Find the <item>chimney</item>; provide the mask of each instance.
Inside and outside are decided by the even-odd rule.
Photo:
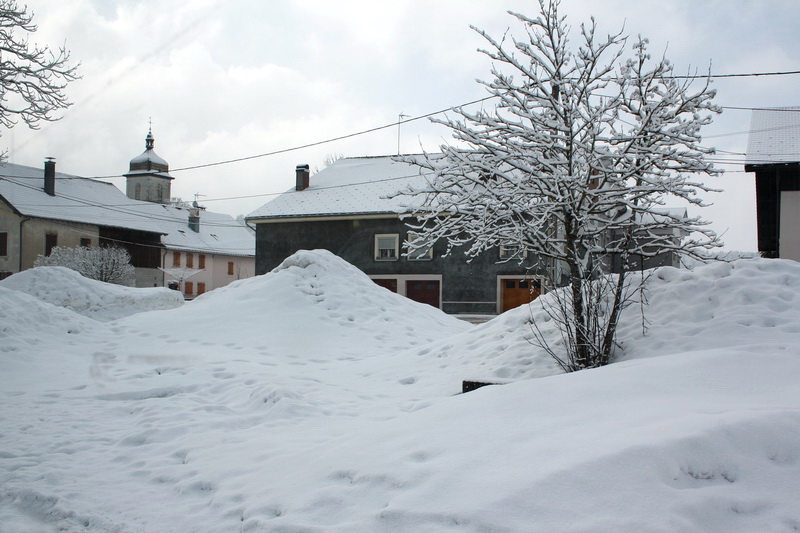
[[[53,157],[47,157],[44,166],[44,190],[47,194],[51,196],[55,196],[55,161]]]
[[[301,191],[309,187],[309,179],[310,173],[308,164],[299,164],[296,168],[296,191]]]
[[[194,207],[189,209],[188,224],[189,228],[193,231],[199,234],[200,220],[200,208]]]

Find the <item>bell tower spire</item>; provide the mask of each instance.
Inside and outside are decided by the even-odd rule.
[[[152,134],[152,119],[150,119],[149,129],[148,133],[146,137],[146,151],[150,151],[153,150],[154,146],[154,138]]]

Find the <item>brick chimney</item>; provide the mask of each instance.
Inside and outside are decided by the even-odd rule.
[[[47,194],[51,196],[55,196],[55,160],[51,157],[47,157],[44,166],[44,190]]]
[[[296,191],[301,191],[309,187],[309,179],[310,173],[308,164],[299,164],[296,168]]]

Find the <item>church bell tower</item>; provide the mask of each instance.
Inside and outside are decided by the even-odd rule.
[[[152,134],[152,127],[146,136],[145,151],[130,161],[129,172],[123,175],[127,178],[126,189],[126,194],[129,198],[163,204],[169,204],[171,197],[171,182],[174,178],[169,175],[169,167],[167,162],[156,154],[154,150],[154,138]]]

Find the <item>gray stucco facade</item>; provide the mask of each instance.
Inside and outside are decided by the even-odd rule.
[[[408,239],[408,226],[395,215],[358,218],[322,217],[318,220],[307,218],[301,220],[283,219],[256,222],[256,274],[263,274],[272,270],[288,257],[300,249],[326,249],[352,264],[377,281],[394,280],[400,285],[396,292],[404,294],[403,283],[415,280],[438,280],[440,292],[439,307],[445,312],[455,314],[483,313],[492,314],[502,311],[502,298],[501,283],[528,277],[537,278],[536,274],[517,262],[500,262],[499,250],[492,250],[468,261],[463,252],[455,251],[445,258],[446,243],[435,243],[431,259],[414,260],[407,257],[402,250],[402,243]],[[375,259],[376,235],[391,235],[398,234],[400,249],[395,259]]]

